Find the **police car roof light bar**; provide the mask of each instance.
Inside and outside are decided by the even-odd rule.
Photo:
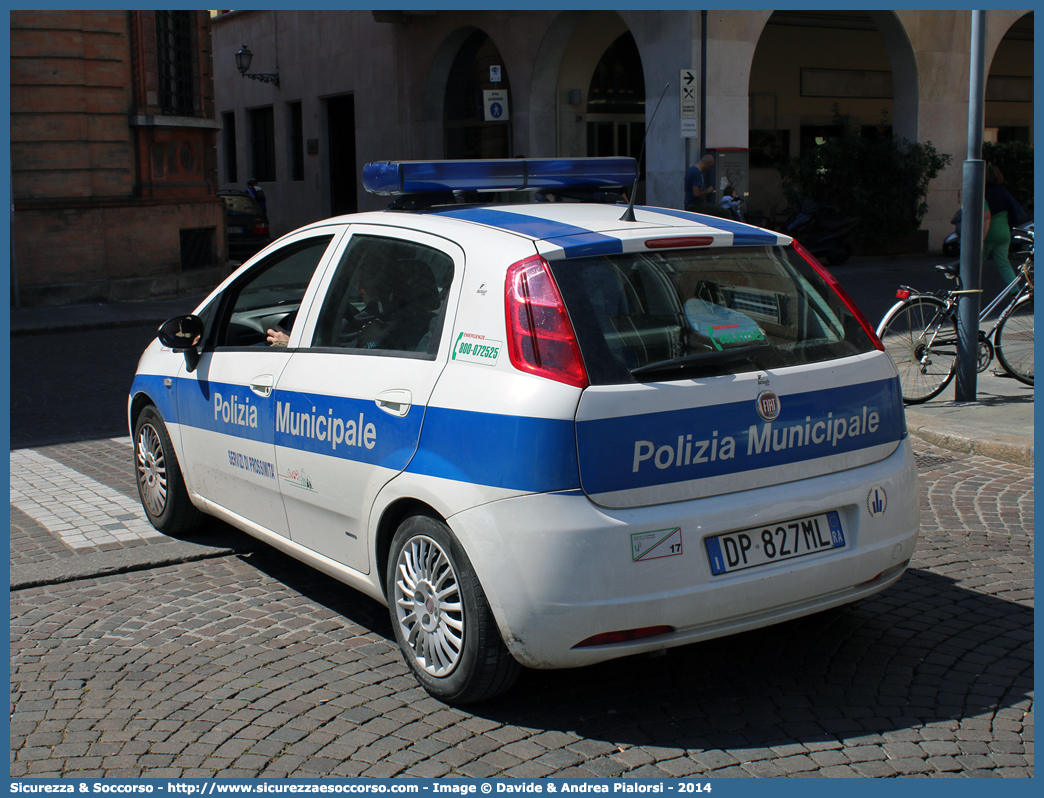
[[[385,196],[395,196],[465,191],[561,190],[579,188],[605,188],[630,186],[638,175],[637,160],[629,157],[601,157],[595,158],[543,159],[511,159],[371,162],[365,165],[363,171],[363,185],[368,192]]]

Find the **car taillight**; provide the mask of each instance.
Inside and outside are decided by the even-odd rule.
[[[829,271],[825,269],[807,249],[794,239],[791,244],[795,250],[831,287],[856,319],[875,347],[881,351],[887,351],[871,325],[862,312],[847,293]]]
[[[259,221],[254,224],[253,235],[267,235],[269,228],[267,221]]]
[[[589,383],[576,338],[557,287],[554,282],[547,263],[541,256],[536,255],[515,263],[508,268],[505,295],[507,321],[508,353],[512,365],[519,370],[581,388],[587,387]]]

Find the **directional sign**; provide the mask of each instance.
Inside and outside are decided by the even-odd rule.
[[[697,117],[697,93],[696,72],[692,69],[681,69],[680,74],[680,117],[683,119]]]
[[[508,94],[507,90],[484,90],[484,121],[505,121],[509,120]]]

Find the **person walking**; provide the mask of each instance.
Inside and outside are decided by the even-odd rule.
[[[1015,273],[1009,262],[1008,253],[1011,237],[1011,226],[1018,223],[1024,214],[1023,209],[1003,185],[1004,177],[1000,169],[994,164],[987,164],[985,174],[985,202],[989,217],[986,234],[983,242],[982,263],[991,257],[1006,286],[1015,279]]]

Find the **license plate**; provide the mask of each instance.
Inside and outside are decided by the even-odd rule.
[[[228,233],[239,234],[243,233],[244,229],[243,227],[236,226],[232,227],[228,227]]]
[[[713,574],[717,575],[756,567],[823,551],[844,547],[846,544],[839,514],[836,510],[821,514],[707,538],[705,542]]]

